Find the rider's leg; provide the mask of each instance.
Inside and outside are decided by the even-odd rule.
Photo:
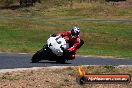
[[[80,40],[80,44],[77,48],[79,49],[84,43],[84,42],[81,38]]]
[[[71,59],[75,59],[75,55],[76,53],[75,52],[73,53],[68,57]],[[84,43],[84,42],[81,38],[80,43],[80,44],[77,48],[79,49]]]

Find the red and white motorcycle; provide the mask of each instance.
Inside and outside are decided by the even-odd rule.
[[[31,58],[32,63],[36,63],[42,60],[56,61],[56,62],[60,63],[64,63],[69,60],[73,60],[69,58],[71,57],[69,56],[73,53],[70,53],[66,50],[69,48],[69,44],[67,43],[66,43],[65,39],[60,36],[51,36],[47,41],[47,43],[42,49],[38,51],[33,55],[32,60]]]

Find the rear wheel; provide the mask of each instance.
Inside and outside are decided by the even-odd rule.
[[[33,62],[31,63],[36,63],[43,59],[45,54],[44,53],[44,49],[40,49],[42,50],[37,51],[33,56],[31,60]]]

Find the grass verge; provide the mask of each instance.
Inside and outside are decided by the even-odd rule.
[[[105,87],[110,88],[131,88],[132,84],[130,81],[130,83],[120,84],[90,84],[80,85],[76,82],[76,78],[79,74],[78,69],[78,67],[68,67],[66,68],[60,69],[58,68],[54,69],[50,69],[46,68],[37,70],[27,70],[14,72],[0,73],[0,87],[3,88],[7,87],[8,88],[12,88],[12,87],[16,88],[21,87],[26,88],[24,87],[33,88],[44,88],[42,87],[51,88],[98,88],[96,87],[103,88]],[[107,66],[88,66],[84,67],[85,70],[87,74],[128,74],[132,75],[132,67],[130,66],[109,66],[105,65]]]

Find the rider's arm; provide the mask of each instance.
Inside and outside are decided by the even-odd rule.
[[[70,35],[70,31],[66,31],[68,32],[61,32],[56,35],[59,35],[63,37]]]
[[[77,52],[75,51],[79,48],[77,48],[80,44],[80,38],[79,36],[76,40],[76,41],[73,45],[73,46],[68,49],[70,52]]]
[[[70,31],[66,31],[68,32],[63,32],[56,34],[62,36],[66,41],[67,43],[69,41],[69,37],[68,36],[70,35]]]

